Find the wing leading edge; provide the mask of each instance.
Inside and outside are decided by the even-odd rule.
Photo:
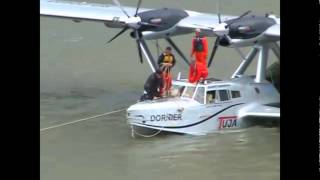
[[[107,4],[85,3],[69,1],[50,1],[40,0],[40,15],[45,16],[55,17],[62,18],[66,18],[74,20],[78,20],[107,22],[113,22],[114,24],[123,23],[127,20],[127,16],[116,6],[111,4]],[[135,8],[129,7],[123,7],[128,13],[133,15],[135,12]],[[140,8],[140,13],[147,10]]]
[[[123,27],[128,20],[128,17],[116,6],[112,4],[84,3],[86,2],[61,1],[59,0],[40,0],[40,16],[46,16],[60,18],[65,18],[70,19],[76,21],[95,21],[99,22],[106,23],[111,27],[115,27],[119,28]],[[176,29],[176,34],[183,34],[193,32],[198,28],[203,30],[206,34],[214,36],[212,29],[216,27],[219,23],[218,16],[217,14],[211,14],[201,13],[193,11],[185,11],[188,15],[187,17],[181,20],[174,26]],[[128,7],[124,6],[125,11],[132,16],[135,12],[136,8],[132,7]],[[221,15],[222,22],[223,21],[237,17],[235,16]],[[146,11],[154,10],[152,9],[139,8],[139,13]]]

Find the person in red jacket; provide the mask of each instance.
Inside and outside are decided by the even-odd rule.
[[[200,29],[196,29],[195,36],[192,40],[192,47],[191,54],[190,56],[192,60],[194,55],[197,62],[203,62],[201,63],[207,64],[206,61],[208,54],[208,42],[206,37],[202,35],[201,36],[201,31]]]
[[[201,35],[201,33],[200,29],[196,29],[196,34],[192,41],[191,59],[193,59],[193,56],[195,56],[195,61],[194,59],[190,66],[189,77],[189,82],[193,83],[197,82],[201,79],[203,80],[208,76],[207,61],[206,61],[208,53],[208,43],[206,37]]]

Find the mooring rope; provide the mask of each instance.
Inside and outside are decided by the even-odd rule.
[[[46,131],[52,129],[68,125],[84,121],[97,118],[100,117],[112,114],[126,110],[128,108],[124,108],[122,109],[121,109],[105,113],[89,117],[77,120],[76,120],[69,122],[56,125],[40,129],[40,132]]]
[[[160,129],[155,133],[150,135],[146,135],[138,133],[136,130],[135,131],[133,126],[131,126],[132,132],[132,136],[133,138],[135,133],[136,134],[142,137],[149,138],[153,137],[161,133],[163,131]]]

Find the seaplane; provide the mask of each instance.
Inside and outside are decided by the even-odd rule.
[[[269,122],[280,122],[280,94],[273,84],[265,78],[269,51],[273,52],[280,62],[280,19],[272,14],[266,14],[262,16],[252,15],[248,11],[239,16],[216,14],[203,13],[194,11],[168,8],[154,9],[139,8],[142,1],[138,0],[137,7],[130,7],[122,6],[118,0],[113,0],[113,4],[101,4],[81,2],[46,0],[40,0],[40,16],[71,19],[75,22],[90,21],[101,23],[110,28],[121,28],[121,31],[108,41],[108,44],[126,31],[131,30],[130,36],[136,41],[140,62],[143,63],[143,55],[154,73],[158,66],[145,40],[165,39],[173,48],[186,64],[190,66],[190,62],[170,37],[193,33],[196,29],[200,29],[204,36],[216,38],[208,63],[209,68],[219,46],[233,48],[238,52],[242,61],[229,79],[223,80],[208,78],[195,84],[189,83],[187,78],[183,78],[180,73],[176,79],[172,81],[172,87],[168,96],[159,99],[140,101],[130,106],[127,110],[127,121],[131,128],[133,134],[146,135],[145,132],[167,132],[196,135],[204,135],[209,133],[231,131],[251,126],[254,121]],[[252,76],[244,75],[245,71],[258,54],[256,74]],[[239,49],[243,47],[251,47],[251,51],[246,55]]]

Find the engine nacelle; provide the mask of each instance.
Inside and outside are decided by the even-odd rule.
[[[229,24],[229,34],[230,38],[235,39],[250,39],[256,37],[275,24],[276,24],[276,21],[272,18],[260,16],[247,16],[249,17],[244,17],[238,20],[231,20],[227,21],[227,24]]]

